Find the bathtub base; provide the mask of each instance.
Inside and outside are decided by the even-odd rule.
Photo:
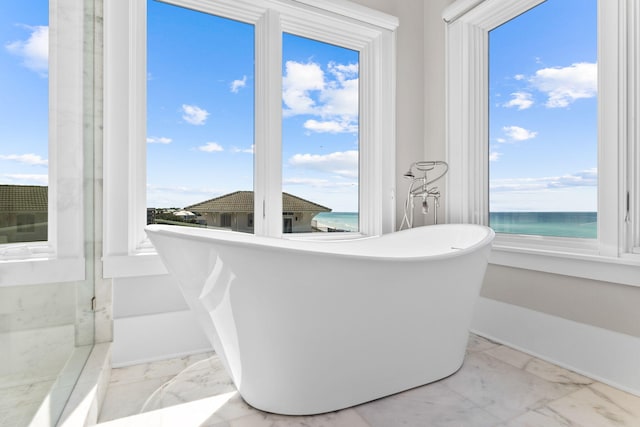
[[[357,390],[352,384],[341,384],[340,388],[349,390],[350,397],[341,396],[337,399],[334,393],[341,393],[337,390],[327,390],[323,393],[317,393],[312,398],[317,399],[312,404],[308,401],[310,397],[305,393],[298,397],[272,395],[269,399],[265,400],[258,396],[258,400],[252,400],[239,393],[246,403],[256,409],[270,413],[291,416],[308,416],[328,413],[350,408],[420,387],[427,386],[457,373],[464,364],[460,363],[453,371],[438,378],[432,378],[424,381],[408,382],[400,389],[395,390],[389,389],[377,394],[366,388],[366,384],[361,384]],[[286,401],[287,397],[292,400]],[[377,382],[372,380],[372,384]]]

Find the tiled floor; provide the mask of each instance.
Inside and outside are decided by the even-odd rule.
[[[0,427],[10,427],[28,425],[40,406],[44,398],[49,393],[51,388],[54,383],[54,379],[49,379],[45,378],[41,380],[36,380],[31,383],[7,387],[0,387]]]
[[[217,426],[250,427],[339,426],[343,427],[446,426],[497,426],[501,427],[534,426],[554,427],[579,426],[592,427],[619,426],[640,427],[640,397],[629,394],[509,348],[473,335],[469,342],[467,357],[461,371],[441,381],[351,408],[327,414],[305,417],[291,417],[268,414],[254,409],[243,402],[215,355],[206,354],[140,365],[113,370],[111,381],[100,417],[103,426]]]

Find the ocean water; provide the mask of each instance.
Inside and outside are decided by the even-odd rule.
[[[490,226],[497,233],[536,235],[562,237],[589,238],[597,238],[597,212],[492,212],[490,215]]]
[[[490,217],[490,226],[498,233],[583,238],[597,238],[597,212],[491,212]],[[314,218],[317,222],[318,226],[331,229],[358,232],[358,212],[328,212],[317,214]]]
[[[314,219],[319,227],[329,228],[342,231],[350,231],[355,232],[359,231],[358,212],[323,212],[316,215]]]

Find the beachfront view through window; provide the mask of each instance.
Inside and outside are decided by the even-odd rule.
[[[48,241],[48,159],[49,49],[49,6],[47,0],[34,0],[29,2],[0,2],[0,85],[0,91],[3,100],[0,104],[0,244],[20,242]]]
[[[549,0],[489,32],[489,127],[490,225],[498,232],[504,233],[587,238],[597,237],[597,34],[597,0]]]
[[[284,207],[283,232],[296,232],[296,225],[305,231],[310,220],[314,231],[340,230],[345,231],[358,231],[358,113],[359,85],[358,52],[340,47],[285,33],[283,39],[283,134],[282,138],[283,192],[297,195],[312,203],[306,207],[307,212],[294,212]]]
[[[173,224],[205,224],[241,231],[252,232],[253,225],[249,223],[249,213],[253,208],[253,178],[254,104],[253,76],[254,62],[254,26],[247,24],[176,6],[151,0],[147,1],[147,205],[151,212],[147,222],[163,222]],[[212,202],[215,198],[232,194],[232,199]]]
[[[147,193],[148,221],[227,228],[243,232],[254,233],[254,199],[253,194],[254,176],[254,85],[255,29],[252,25],[152,0],[147,0]],[[358,231],[358,52],[289,34],[283,34],[282,152],[283,232]]]

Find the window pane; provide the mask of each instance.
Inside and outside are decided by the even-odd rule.
[[[282,142],[283,164],[283,232],[338,231],[358,231],[358,166],[359,162],[358,101],[359,56],[356,51],[289,34],[283,34],[283,131]]]
[[[253,165],[254,109],[253,75],[254,65],[254,26],[150,0],[147,5],[147,192],[148,222],[217,227],[253,233]]]
[[[48,239],[47,223],[48,211],[48,71],[48,0],[34,0],[27,2],[0,2],[0,92],[4,102],[0,102],[0,244],[5,243],[44,241]]]
[[[497,232],[567,237],[596,238],[597,231],[597,0],[549,0],[491,31],[489,36],[490,192],[490,224]]]

